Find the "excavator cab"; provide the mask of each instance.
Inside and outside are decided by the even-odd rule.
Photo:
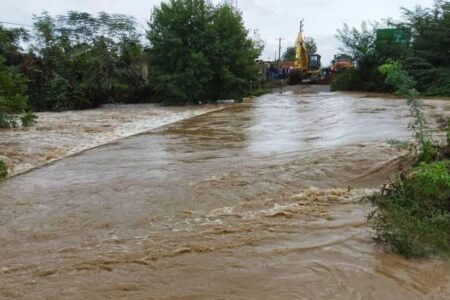
[[[321,64],[321,56],[318,54],[311,54],[313,55],[309,55],[309,70],[312,71],[316,70],[320,70]]]
[[[320,71],[321,65],[321,56],[318,54],[313,54],[308,56],[308,76],[310,80],[311,83],[317,83],[320,81],[321,77],[321,69]]]

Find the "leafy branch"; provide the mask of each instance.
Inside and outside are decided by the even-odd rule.
[[[386,76],[386,83],[394,87],[397,95],[406,97],[410,112],[413,119],[409,124],[409,128],[414,132],[414,136],[419,146],[419,159],[425,161],[431,161],[434,154],[432,135],[427,118],[423,115],[422,102],[418,98],[420,94],[415,88],[416,83],[412,77],[403,69],[401,64],[397,61],[391,61],[379,67],[379,71]]]

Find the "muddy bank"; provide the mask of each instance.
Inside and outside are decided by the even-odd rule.
[[[10,175],[15,175],[64,157],[125,137],[133,135],[165,125],[220,109],[225,106],[213,106],[215,105],[176,107],[164,107],[151,104],[138,104],[134,105],[107,105],[98,109],[78,111],[69,111],[58,113],[50,112],[38,113],[38,125],[27,128],[0,130],[0,157],[8,166]]]

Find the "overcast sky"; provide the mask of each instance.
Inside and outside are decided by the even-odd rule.
[[[238,7],[242,10],[246,25],[248,29],[257,29],[266,44],[263,59],[273,59],[278,47],[278,43],[275,39],[279,37],[283,38],[282,45],[283,49],[290,45],[294,45],[300,19],[305,18],[305,35],[312,37],[317,41],[319,52],[323,57],[323,61],[326,65],[337,51],[339,44],[334,36],[337,28],[341,28],[344,22],[352,26],[358,26],[364,20],[379,20],[387,18],[397,19],[401,16],[400,7],[412,8],[417,5],[428,7],[432,6],[433,0],[297,0],[238,0]],[[51,15],[62,14],[69,10],[85,11],[91,13],[102,11],[110,13],[120,13],[134,16],[142,27],[140,28],[143,32],[149,18],[152,7],[159,4],[162,0],[0,0],[0,21],[32,24],[32,14],[39,14],[46,9]],[[215,4],[222,0],[214,0]]]

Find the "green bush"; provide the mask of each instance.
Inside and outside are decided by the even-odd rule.
[[[369,220],[376,232],[376,239],[396,252],[407,257],[437,255],[450,256],[450,161],[446,160],[429,164],[423,163],[393,184],[392,188],[385,193],[378,194],[370,198],[377,207],[376,211],[370,215]]]
[[[0,128],[8,128],[13,127],[13,128],[18,126],[18,124],[15,116],[8,114],[4,112],[0,111]]]
[[[432,163],[421,163],[413,170],[411,178],[406,184],[406,188],[412,193],[411,197],[415,199],[421,199],[433,201],[430,205],[441,209],[447,209],[447,207],[450,195],[450,176],[449,172],[450,164],[450,160],[445,160]]]
[[[29,111],[19,118],[21,119],[22,126],[26,127],[34,125],[37,123],[38,116]]]
[[[358,72],[355,68],[351,68],[351,69],[346,70],[336,74],[334,74],[331,83],[331,90],[334,91],[354,91],[361,90],[363,85]]]
[[[0,160],[0,179],[2,179],[6,177],[8,173],[7,167],[5,163],[4,162]]]
[[[424,256],[435,255],[450,256],[450,162],[449,158],[450,138],[450,123],[447,127],[447,145],[441,145],[433,140],[432,133],[427,120],[422,111],[421,102],[417,99],[418,93],[414,87],[419,83],[405,71],[400,63],[392,61],[379,67],[379,71],[386,76],[386,82],[394,87],[399,95],[406,96],[412,118],[410,125],[415,137],[418,149],[415,167],[408,172],[401,175],[391,188],[370,198],[377,208],[368,218],[376,233],[376,239],[400,254],[407,256]]]
[[[435,80],[428,85],[428,88],[424,89],[424,95],[429,96],[450,96],[450,68],[436,68],[438,69],[434,69],[436,73],[436,77]]]

